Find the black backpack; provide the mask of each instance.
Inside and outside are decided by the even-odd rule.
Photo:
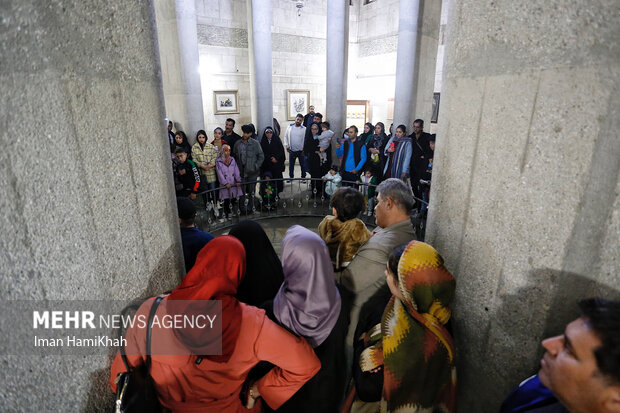
[[[150,376],[151,356],[151,346],[152,324],[155,313],[163,297],[157,297],[152,305],[149,315],[146,337],[146,362],[136,367],[131,367],[128,362],[124,346],[120,346],[120,353],[126,368],[126,372],[121,373],[116,377],[117,388],[114,413],[162,413],[162,408],[158,399],[157,394],[152,377]],[[123,310],[123,314],[128,310],[132,305]]]

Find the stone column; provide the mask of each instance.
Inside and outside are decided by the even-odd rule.
[[[272,71],[271,36],[271,5],[270,1],[256,0],[252,0],[252,37],[254,69],[256,89],[257,131],[260,138],[265,127],[273,125]]]
[[[193,143],[197,131],[204,128],[204,117],[199,65],[199,60],[196,13],[194,0],[154,0],[157,22],[157,33],[159,44],[159,52],[161,61],[164,96],[166,107],[166,116],[173,120],[175,124],[175,130],[183,130]]]
[[[400,0],[399,17],[397,56],[394,107],[394,128],[401,124],[407,125],[408,130],[411,129],[411,113],[415,111],[415,101],[417,90],[417,86],[415,83],[415,72],[418,62],[418,52],[417,48],[418,26],[420,10],[420,0]]]
[[[163,99],[152,3],[120,0],[93,3],[75,0],[44,2],[33,0],[9,0],[0,11],[0,54],[4,63],[0,68],[3,101],[0,112],[3,125],[0,132],[0,210],[0,297],[5,304],[9,300],[126,300],[162,293],[179,283],[183,261],[164,116]],[[73,411],[106,412],[114,401],[109,385],[109,359],[105,350],[97,356],[7,356],[14,353],[0,342],[0,364],[12,367],[0,369],[0,381],[5,384],[0,391],[3,411],[65,411],[69,405]],[[1,325],[5,338],[25,326],[5,317]],[[23,390],[37,388],[26,396]]]
[[[450,1],[441,103],[426,240],[438,250],[458,282],[453,324],[459,357],[460,412],[497,412],[501,402],[519,382],[537,371],[543,351],[540,342],[545,337],[562,334],[566,323],[578,317],[577,300],[593,296],[620,299],[620,178],[620,62],[617,45],[617,3],[605,1],[551,0],[536,3],[502,2],[493,7],[481,0]]]
[[[333,142],[338,138],[346,126],[344,124],[346,120],[346,88],[348,52],[348,26],[349,4],[348,0],[333,0],[328,2],[327,7],[327,58],[326,87],[326,119],[330,122],[331,130],[335,132]],[[337,164],[336,145],[332,144],[332,159]]]
[[[256,79],[254,57],[253,33],[252,12],[252,0],[246,0],[247,25],[248,43],[248,65],[250,89],[250,114],[251,122],[256,125],[258,117],[257,112]]]

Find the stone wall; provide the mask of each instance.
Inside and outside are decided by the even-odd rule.
[[[542,338],[562,333],[565,324],[577,316],[576,300],[590,296],[620,297],[620,205],[619,74],[620,50],[617,43],[619,22],[616,3],[600,0],[587,2],[551,0],[537,3],[523,2],[450,1],[441,108],[430,208],[426,238],[442,254],[457,280],[457,298],[454,316],[459,363],[460,412],[495,412],[512,387],[538,370]]]
[[[218,126],[223,127],[225,119],[229,117],[236,119],[239,125],[250,122],[252,117],[251,110],[250,74],[248,50],[247,6],[245,0],[197,0],[198,28],[201,74],[206,131],[211,139],[213,129]],[[310,90],[310,103],[315,105],[317,111],[325,112],[326,40],[326,0],[307,2],[298,17],[295,5],[289,0],[272,1],[272,37],[273,95],[274,115],[283,128],[292,121],[287,121],[287,89]],[[232,115],[214,115],[213,94],[215,90],[238,90],[239,95],[240,113]]]
[[[178,283],[182,259],[164,117],[162,90],[152,7],[148,3],[111,1],[92,4],[81,1],[38,1],[20,0],[5,2],[0,13],[0,53],[3,63],[0,67],[0,83],[3,95],[0,164],[0,292],[2,300],[79,299],[129,299],[165,291]],[[109,388],[109,357],[18,357],[0,356],[0,396],[3,411],[110,411],[112,394]],[[11,334],[8,327],[2,334]]]
[[[211,138],[213,128],[223,125],[228,115],[214,115],[213,90],[239,90],[240,113],[231,116],[241,124],[252,121],[249,65],[246,0],[196,0],[200,57],[200,67],[206,130]],[[272,1],[272,35],[273,95],[274,115],[281,125],[289,123],[286,115],[287,89],[309,90],[311,102],[319,112],[325,113],[326,0],[306,2],[299,18],[294,4],[289,0]],[[388,99],[394,98],[399,0],[380,0],[364,5],[362,0],[356,0],[350,8],[348,81],[347,100],[370,100],[370,120],[373,124],[381,120],[388,125]],[[418,88],[411,92],[416,94],[416,110],[411,119],[420,117],[430,122],[433,90],[435,79],[441,0],[422,1],[422,21],[418,40],[420,53],[418,79]]]
[[[388,128],[392,120],[388,118],[388,99],[394,99],[396,62],[398,40],[399,0],[380,0],[364,5],[362,0],[357,0],[351,8],[350,39],[348,89],[348,100],[370,100],[370,122],[375,124],[381,120]],[[421,0],[422,13],[418,38],[418,61],[417,88],[412,91],[416,96],[411,119],[422,118],[429,124],[431,111],[436,68],[436,59],[439,36],[439,23],[441,12],[441,0]],[[411,130],[411,125],[406,126]]]
[[[425,131],[429,130],[431,117],[436,68],[436,62],[439,43],[440,23],[442,1],[438,0],[422,0],[422,20],[418,34],[418,69],[416,77],[416,97],[413,109],[411,114],[412,124],[414,119],[419,118],[425,120]],[[408,131],[412,132],[412,125],[407,125]]]
[[[389,125],[388,114],[388,99],[394,99],[395,83],[396,55],[398,31],[399,0],[380,0],[364,5],[362,0],[357,0],[350,8],[350,38],[347,100],[370,100],[370,121],[374,124],[380,121]]]

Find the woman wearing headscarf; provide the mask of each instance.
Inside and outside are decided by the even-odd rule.
[[[177,131],[174,138],[175,144],[175,150],[177,146],[183,148],[188,155],[188,159],[192,160],[192,150],[191,146],[188,141],[186,134],[182,131]]]
[[[196,137],[196,143],[192,146],[191,155],[199,170],[201,177],[201,182],[206,182],[205,190],[212,190],[208,194],[208,200],[206,194],[203,195],[205,205],[209,210],[213,209],[217,201],[215,189],[217,184],[216,167],[216,160],[218,156],[217,149],[211,144],[207,142],[207,133],[203,130],[198,130]]]
[[[260,170],[261,177],[265,175],[266,172],[271,172],[271,179],[280,179],[274,183],[276,183],[277,193],[282,192],[283,188],[282,173],[285,168],[285,152],[284,147],[280,138],[273,128],[269,127],[266,127],[262,136],[260,144],[264,155],[264,160]]]
[[[379,184],[383,179],[383,170],[385,166],[385,148],[389,139],[385,133],[385,128],[383,122],[378,122],[375,126],[373,135],[368,140],[366,147],[368,152],[367,157],[368,161],[367,166],[370,170],[373,176],[377,178]]]
[[[383,371],[381,366],[371,371],[362,371],[360,364],[360,356],[365,349],[376,344],[381,340],[381,320],[385,309],[393,295],[385,282],[363,305],[360,311],[353,342],[353,358],[352,381],[342,412],[361,413],[379,412],[383,386]],[[408,244],[404,244],[393,249],[389,255],[385,272],[386,276],[398,273],[398,263]]]
[[[282,260],[285,280],[273,302],[263,305],[269,317],[293,333],[306,338],[313,348],[322,365],[321,370],[288,401],[277,411],[281,412],[337,412],[344,391],[347,369],[344,353],[344,342],[348,326],[351,297],[345,290],[338,290],[335,284],[331,261],[325,243],[313,232],[296,224],[288,230],[282,243]]]
[[[327,173],[331,167],[331,146],[326,149],[327,157],[327,162],[321,163],[319,140],[319,136],[322,132],[320,123],[312,123],[309,128],[309,132],[307,132],[304,143],[304,153],[308,158],[308,164],[311,177],[317,179],[312,181],[312,188],[315,189],[318,197],[322,196],[323,188],[323,183],[321,177]]]
[[[388,141],[385,147],[385,154],[388,158],[388,161],[383,171],[384,179],[390,178],[395,178],[400,179],[406,182],[409,177],[409,172],[412,150],[412,145],[411,138],[406,135],[406,126],[401,124],[396,129],[395,136]]]
[[[240,241],[230,236],[219,236],[199,252],[195,265],[178,287],[163,299],[156,312],[156,316],[163,321],[165,315],[190,317],[214,313],[207,300],[218,300],[222,310],[218,328],[212,329],[189,324],[182,329],[183,323],[174,324],[174,328],[152,328],[152,352],[150,372],[160,401],[164,408],[174,412],[194,413],[208,411],[247,412],[246,401],[241,400],[242,385],[250,369],[262,359],[273,363],[276,367],[254,384],[249,392],[250,405],[260,396],[271,408],[278,408],[320,369],[320,364],[306,340],[294,336],[267,318],[263,310],[241,303],[234,297],[245,272],[245,251]],[[131,327],[126,336],[128,361],[131,366],[138,366],[145,361],[145,330]],[[111,385],[115,390],[117,374],[126,370],[121,357],[117,355],[111,369]],[[148,314],[153,302],[151,298],[141,306],[137,314]],[[221,353],[212,352],[215,338],[221,338]],[[261,402],[252,410],[259,411]]]
[[[244,303],[258,307],[268,301],[273,300],[280,288],[284,279],[282,264],[267,235],[259,223],[249,220],[245,220],[238,223],[231,228],[228,235],[235,236],[243,245],[246,252],[246,274],[238,289],[236,296],[238,300]]]
[[[455,296],[455,281],[443,264],[443,259],[434,248],[424,242],[410,241],[399,261],[397,275],[386,270],[388,286],[393,295],[383,313],[380,329],[381,336],[379,342],[363,351],[360,358],[360,367],[364,372],[376,371],[382,367],[384,376],[381,405],[381,412],[456,412],[456,387],[455,346],[451,335],[446,327],[451,315],[450,305]]]
[[[371,137],[373,136],[375,127],[369,122],[368,122],[364,124],[363,131],[358,138],[363,142],[364,142],[364,145],[368,147],[368,143],[369,143]]]

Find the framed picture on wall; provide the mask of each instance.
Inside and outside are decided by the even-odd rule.
[[[438,121],[438,115],[440,99],[440,93],[434,93],[433,98],[432,108],[431,123],[437,123]]]
[[[368,100],[347,100],[346,115],[346,127],[353,125],[357,126],[360,131],[362,131],[365,123],[369,122],[370,116],[370,105]]]
[[[296,115],[300,113],[304,116],[308,111],[310,94],[310,90],[292,90],[288,89],[287,92],[287,120],[295,120]]]
[[[239,114],[238,94],[238,90],[230,90],[228,91],[214,91],[214,112],[217,116],[217,114]]]

